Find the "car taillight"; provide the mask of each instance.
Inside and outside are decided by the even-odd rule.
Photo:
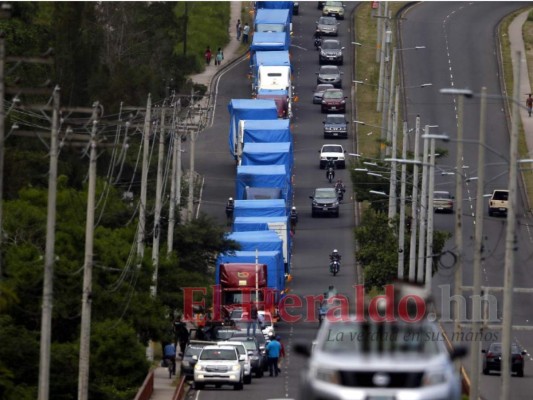
[[[494,357],[493,353],[489,352],[487,354],[487,359],[490,359],[488,358],[492,359]]]

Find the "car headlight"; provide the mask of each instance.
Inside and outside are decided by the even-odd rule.
[[[337,371],[325,368],[320,368],[320,367],[316,369],[315,374],[315,378],[318,380],[329,383],[334,384],[340,384],[340,377]]]
[[[232,368],[233,371],[238,371],[242,368],[241,367],[238,363],[237,365],[233,365]]]
[[[429,371],[424,374],[423,380],[422,382],[423,386],[431,386],[441,384],[446,382],[447,380],[447,376],[445,372],[439,371]]]
[[[339,202],[335,202],[334,201],[333,206],[339,206]]]
[[[197,371],[204,371],[205,369],[206,368],[202,365],[198,364],[196,364],[194,368],[196,372]]]

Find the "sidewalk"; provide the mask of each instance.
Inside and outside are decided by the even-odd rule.
[[[213,78],[219,71],[223,69],[240,55],[238,52],[241,42],[236,39],[236,28],[237,20],[241,18],[241,8],[242,6],[240,1],[231,1],[230,4],[231,10],[230,16],[229,33],[230,41],[223,50],[224,56],[221,66],[215,66],[213,60],[211,64],[207,66],[204,72],[189,77],[194,83],[206,85],[209,91],[211,82]],[[217,49],[212,49],[214,55]]]
[[[509,37],[511,48],[511,53],[513,66],[513,70],[517,62],[519,62],[520,68],[520,81],[519,96],[522,107],[520,109],[520,115],[524,131],[528,150],[529,158],[532,158],[533,150],[533,117],[529,117],[526,109],[525,108],[525,102],[528,94],[532,93],[529,79],[528,68],[524,43],[522,33],[522,29],[523,25],[526,20],[530,10],[521,13],[517,18],[515,18],[509,27]],[[517,60],[516,54],[519,50],[521,54],[521,59]],[[510,91],[512,88],[508,88]]]

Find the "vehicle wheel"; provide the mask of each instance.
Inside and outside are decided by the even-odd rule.
[[[243,383],[242,381],[234,385],[234,390],[242,390],[243,388]]]
[[[215,384],[215,388],[221,388],[222,385],[220,384]]]
[[[200,390],[204,388],[204,384],[202,383],[195,382],[194,385],[194,389],[196,390]]]
[[[489,369],[485,368],[483,370],[483,374],[485,375],[489,375]]]
[[[489,207],[488,214],[489,216],[493,216],[494,214]]]
[[[338,212],[334,214],[335,216],[335,218],[339,218],[339,212]]]
[[[524,371],[522,367],[521,370],[520,368],[517,372],[517,376],[519,377],[523,377],[524,375]]]
[[[250,384],[252,381],[252,376],[251,374],[249,375],[244,377],[244,383],[246,384]]]

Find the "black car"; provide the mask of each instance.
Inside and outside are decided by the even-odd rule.
[[[186,380],[192,380],[194,376],[194,367],[197,361],[193,359],[193,356],[198,356],[202,350],[204,346],[208,345],[212,345],[216,344],[215,342],[201,341],[195,341],[193,340],[188,343],[182,356],[181,365],[181,376],[184,376]]]
[[[344,114],[328,114],[323,122],[324,126],[324,138],[328,138],[332,137],[339,138],[348,138],[348,122],[346,119]]]
[[[491,371],[501,371],[502,348],[502,344],[494,342],[487,349],[482,350],[483,356],[483,374],[489,375]],[[524,373],[524,357],[527,353],[521,350],[519,346],[515,344],[512,344],[511,349],[512,356],[511,371],[517,374],[518,377],[523,377]]]
[[[312,218],[320,214],[331,214],[336,217],[339,217],[339,203],[338,199],[337,194],[334,188],[316,188],[313,196],[309,196],[312,201]]]
[[[342,47],[339,40],[335,39],[327,39],[323,40],[319,50],[319,64],[336,64],[343,65],[343,51],[344,47]]]
[[[243,336],[236,335],[230,339],[233,341],[237,341],[242,342],[245,346],[250,356],[252,372],[257,377],[262,377],[264,373],[268,367],[268,362],[265,349],[261,349],[260,345],[258,342],[257,338],[251,337],[247,337],[245,333]],[[261,333],[261,336],[264,342],[264,338]]]

